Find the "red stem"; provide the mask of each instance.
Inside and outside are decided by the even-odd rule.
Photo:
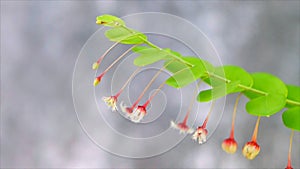
[[[262,117],[258,116],[255,128],[252,136],[252,140],[250,141],[256,142],[257,138],[258,130],[260,119]]]
[[[167,66],[171,63],[173,62],[169,62],[169,63],[162,67],[153,77],[148,84],[144,89],[136,101],[132,106],[130,109],[134,109],[136,106],[140,101],[144,95],[145,93],[152,84],[154,81],[166,66]]]
[[[230,138],[233,139],[234,137],[234,127],[236,115],[237,108],[240,98],[242,94],[243,93],[239,93],[239,94],[236,99],[233,112],[232,119],[232,123],[231,127]]]
[[[121,59],[128,53],[132,50],[131,49],[135,47],[136,46],[138,45],[135,45],[131,47],[120,56],[107,68],[105,69],[103,73],[104,73],[104,74],[108,71]]]
[[[191,111],[187,111],[187,112],[182,123],[186,125],[190,112]]]
[[[292,130],[290,137],[289,151],[288,154],[288,161],[287,168],[292,168],[291,162],[291,158],[292,144],[294,132],[294,130]]]
[[[116,93],[115,97],[119,97],[120,95],[131,80],[138,72],[141,68],[142,67],[138,67],[131,75],[125,83],[121,88],[117,94]]]
[[[197,88],[195,89],[193,98],[192,99],[188,108],[187,112],[183,121],[183,124],[186,124],[190,113],[193,106],[196,100],[196,97],[198,92],[198,88],[200,85],[201,81],[200,80],[197,84]]]
[[[117,42],[114,44],[107,50],[106,51],[97,61],[98,64],[100,64],[100,63],[107,54],[120,42]]]
[[[165,82],[161,83],[161,84],[156,90],[144,104],[143,106],[146,108],[148,105],[157,94],[160,89],[164,86]]]
[[[104,75],[105,73],[106,72],[102,72],[99,76],[95,77],[101,79]]]
[[[215,103],[215,101],[213,101],[211,105],[209,113],[207,115],[205,120],[202,125],[202,128],[206,128],[207,123],[209,119],[211,113]]]

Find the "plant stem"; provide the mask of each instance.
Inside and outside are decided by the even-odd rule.
[[[300,106],[300,102],[288,99],[287,98],[286,103],[291,105]]]
[[[252,88],[241,84],[240,84],[237,86],[243,89],[251,91],[258,94],[267,95],[268,93]],[[225,83],[229,83],[232,82],[224,77],[222,77],[213,73],[208,72],[208,74],[209,76],[214,77],[223,81],[225,81]]]
[[[294,130],[291,131],[290,140],[289,148],[288,157],[288,161],[287,168],[290,167],[288,168],[292,168],[291,162],[291,158],[292,144],[294,132]]]
[[[168,55],[174,58],[174,59],[179,61],[190,66],[194,66],[192,64],[187,62],[181,58],[167,51],[163,50],[159,47],[149,41],[141,36],[139,36],[137,37],[144,41],[143,42],[149,46],[150,46],[157,49],[161,50],[168,53]],[[259,94],[263,95],[267,95],[269,94],[265,92],[260,90],[256,89],[240,84],[237,86],[245,90],[246,90]],[[226,83],[230,83],[230,80],[215,74],[210,72],[208,72],[208,75],[211,76],[216,77],[218,79],[225,81]],[[300,106],[300,102],[288,99],[287,98],[286,103],[291,105]],[[132,30],[127,27],[123,25],[121,26],[130,32],[133,33],[135,33]]]
[[[120,43],[118,42],[117,42],[114,44],[107,50],[105,52],[97,61],[98,64],[100,64],[100,63],[107,54],[118,44]]]
[[[236,115],[237,108],[240,98],[242,94],[243,93],[239,93],[236,99],[233,112],[232,119],[232,123],[231,127],[230,138],[232,138],[233,140],[234,136],[234,127]]]
[[[231,81],[227,79],[226,78],[215,74],[210,72],[208,72],[208,75],[212,77],[214,77],[223,81],[225,81],[225,83],[230,83]]]
[[[156,90],[144,104],[143,106],[146,108],[148,105],[157,94],[160,89],[165,85],[165,80],[164,82],[160,84],[160,85]]]
[[[206,128],[206,126],[212,111],[214,107],[215,101],[212,101],[212,103],[210,107],[209,113],[207,115],[205,120],[202,125],[202,128]]]
[[[134,109],[139,102],[141,100],[145,93],[152,84],[154,81],[162,71],[168,64],[164,66],[153,76],[153,77],[144,89],[136,101],[132,106],[131,108]],[[169,64],[172,63],[171,61]]]
[[[190,102],[187,112],[183,121],[183,124],[186,124],[190,113],[192,108],[193,108],[194,102],[195,104],[196,99],[195,99],[198,93],[198,88],[200,85],[201,81],[200,80],[197,84],[197,87],[194,92],[192,100]]]
[[[252,137],[252,141],[255,142],[256,142],[257,138],[258,130],[260,119],[262,117],[258,116],[256,123],[256,124]]]
[[[128,53],[132,50],[131,49],[135,47],[136,46],[138,45],[135,45],[131,47],[120,56],[118,57],[120,58],[118,58],[106,69],[105,70],[103,73],[104,74],[108,71],[121,59]]]
[[[121,88],[119,91],[119,92],[114,96],[119,97],[122,92],[131,80],[141,68],[142,67],[138,67],[130,76],[123,86]]]
[[[255,89],[241,84],[240,84],[237,86],[243,89],[251,91],[258,94],[264,95],[268,95],[268,93]]]
[[[186,64],[190,66],[193,66],[191,63],[187,62],[181,58],[175,55],[170,52],[163,50],[159,47],[149,41],[141,36],[139,36],[137,37],[144,41],[145,45],[146,43],[147,45],[160,50],[167,53],[168,55],[172,57],[176,60],[180,60],[179,61]],[[124,25],[122,25],[123,28],[132,33],[134,33],[133,31]]]
[[[269,94],[268,93],[260,90],[256,89],[240,84],[239,83],[238,87],[242,88],[242,89],[250,91],[258,94],[265,95],[265,96]],[[225,81],[225,83],[230,83],[230,80],[227,79],[218,75],[212,73],[208,73],[209,76],[214,77],[221,80]],[[300,102],[288,99],[286,101],[287,105],[288,104],[296,106],[300,106]]]

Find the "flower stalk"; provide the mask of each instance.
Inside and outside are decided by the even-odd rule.
[[[118,46],[116,45],[120,43],[118,42],[116,42],[116,43],[112,45],[109,49],[105,51],[105,53],[100,57],[99,58],[97,61],[93,63],[92,68],[94,70],[98,69],[99,66],[106,55],[116,46]]]
[[[294,130],[292,130],[291,133],[290,138],[289,149],[288,156],[288,160],[287,167],[284,169],[293,169],[292,166],[291,162],[291,158],[292,144],[293,140]]]
[[[134,113],[129,114],[129,119],[130,117],[131,121],[136,122],[134,123],[140,122],[147,113],[147,107],[151,101],[156,95],[160,89],[164,86],[165,82],[163,82],[150,97],[143,105],[136,106],[138,107],[132,112]]]
[[[233,112],[232,119],[231,129],[229,138],[225,139],[222,143],[222,149],[227,153],[232,154],[236,152],[238,144],[237,146],[237,144],[236,140],[234,138],[234,127],[236,116],[237,107],[241,96],[243,94],[241,93],[240,92],[236,99]]]
[[[214,106],[215,102],[216,101],[213,101],[210,107],[210,109],[202,125],[198,127],[196,131],[194,133],[192,137],[193,140],[198,141],[199,144],[202,144],[206,142],[207,138],[208,130],[207,131],[206,126],[208,122],[209,118]]]
[[[198,85],[197,83],[197,88],[194,93],[194,96],[193,96],[191,101],[190,102],[188,109],[184,118],[182,122],[181,123],[177,123],[177,124],[173,121],[171,121],[171,127],[175,129],[177,129],[181,132],[179,133],[186,133],[190,134],[194,132],[194,129],[187,126],[188,117],[189,117],[191,111],[196,100],[197,93],[199,85],[200,85],[201,81],[199,81]]]
[[[131,47],[120,56],[108,67],[98,76],[95,78],[94,82],[94,86],[98,85],[101,81],[102,78],[113,66],[127,54],[136,46],[138,45],[135,45]]]
[[[260,121],[261,116],[258,116],[255,127],[252,137],[251,141],[246,143],[244,147],[243,148],[242,152],[245,158],[250,159],[248,160],[252,160],[259,154],[260,150],[260,146],[257,143],[257,139],[258,129]]]
[[[136,107],[146,92],[150,87],[153,83],[158,77],[165,67],[171,63],[173,62],[170,62],[170,63],[166,65],[159,69],[159,71],[155,74],[147,85],[137,99],[133,104],[131,107],[127,107],[121,103],[121,108],[123,112],[128,114],[129,115],[133,112]],[[149,104],[148,102],[147,104]]]
[[[107,106],[112,108],[112,109],[114,112],[117,108],[116,103],[117,105],[118,98],[121,94],[125,88],[131,80],[141,68],[142,67],[138,67],[130,76],[121,88],[115,95],[107,97],[103,97],[102,99],[106,104]]]
[[[257,140],[258,130],[261,117],[259,116],[258,116],[255,127],[252,137],[251,141],[254,142],[258,141]]]

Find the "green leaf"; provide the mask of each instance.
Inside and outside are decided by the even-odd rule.
[[[290,85],[286,85],[288,90],[288,92],[287,99],[298,102],[300,102],[300,87],[298,86]],[[286,107],[290,108],[295,106],[287,103],[286,106]]]
[[[145,66],[154,63],[163,59],[164,59],[168,58],[166,53],[161,50],[154,48],[147,48],[149,49],[139,50],[136,52],[141,54],[136,59],[135,57],[134,64],[137,66]]]
[[[176,88],[180,88],[185,86],[193,82],[199,78],[203,72],[199,72],[196,68],[197,67],[193,67],[191,68],[186,68],[177,72],[172,76],[166,80],[166,84]]]
[[[198,94],[197,100],[201,102],[206,102],[211,100],[220,98],[226,96],[227,94],[235,92],[238,87],[238,86],[240,83],[240,81],[237,81],[224,85],[217,86],[211,89],[202,91]]]
[[[165,68],[172,73],[175,73],[186,68],[189,68],[189,66],[179,61],[175,60],[176,61],[172,60],[167,60],[164,64]]]
[[[252,88],[263,92],[267,94],[276,94],[281,95],[285,97],[287,96],[288,91],[286,86],[280,79],[273,75],[266,73],[262,73],[258,72],[260,73],[255,73],[251,74],[254,83],[253,84]],[[249,90],[247,90],[243,93],[250,99],[252,99],[263,96],[263,95]]]
[[[124,44],[139,44],[144,43],[144,41],[143,39],[147,40],[147,36],[142,33],[134,30],[129,30],[125,28],[121,27],[116,27],[106,31],[105,33],[106,37],[112,41],[118,42]]]
[[[230,65],[226,65],[224,66],[220,66],[215,68],[213,75],[207,79],[205,81],[213,87],[222,85],[225,83],[229,84],[230,83],[238,81],[240,82],[240,85],[244,85],[245,86],[250,87],[253,85],[253,81],[251,75],[242,68],[237,66]],[[237,88],[233,91],[235,92],[239,92],[244,90],[241,88]],[[227,82],[219,78],[220,77],[226,80]]]
[[[259,116],[269,116],[274,114],[281,110],[284,106],[286,102],[286,97],[282,96],[284,95],[273,94],[269,94],[265,96],[261,96],[251,100],[246,104],[246,109],[249,114]]]
[[[300,107],[296,107],[289,109],[285,111],[282,115],[282,119],[285,126],[291,129],[294,129],[300,131]]]
[[[121,25],[125,26],[125,24],[123,20],[117,17],[112,15],[107,15],[107,14],[105,15],[97,16],[96,19],[96,23],[99,24],[111,27],[123,26]]]
[[[135,52],[141,51],[147,49],[151,48],[152,47],[144,46],[135,46],[136,47],[132,48],[132,51]]]
[[[162,49],[165,51],[172,54],[173,55],[177,56],[178,57],[183,57],[180,53],[172,50],[168,48],[164,48],[166,49]]]
[[[199,71],[204,72],[202,71],[209,72],[214,72],[214,68],[213,65],[206,61],[196,57],[187,56],[189,57],[183,57],[183,61],[184,60],[189,63],[193,65],[199,69]],[[207,76],[209,75],[207,74],[206,74]]]
[[[192,65],[194,65],[191,67],[198,67],[195,69],[199,69],[200,72],[206,71],[209,72],[213,72],[214,69],[212,65],[208,62],[199,58],[194,57],[190,57],[188,56],[186,57],[182,57],[183,60]],[[171,60],[170,61],[166,61],[164,65],[166,66],[166,69],[172,73],[175,73],[181,70],[186,68],[190,68],[191,66],[184,63],[180,61],[174,60],[176,61]]]
[[[250,90],[248,90],[244,91],[245,96],[247,96],[250,100],[246,105],[246,109],[249,114],[261,116],[269,116],[274,114],[281,110],[285,105],[286,103],[287,91],[286,85],[278,78],[270,74],[266,73],[254,73],[250,76],[252,76],[254,82],[252,88],[263,93],[254,92]]]
[[[198,101],[202,102],[209,101],[213,99],[217,99],[226,95],[229,94],[243,91],[245,89],[238,87],[241,85],[248,86],[246,87],[251,87],[253,83],[253,81],[251,75],[243,69],[237,66],[226,65],[228,66],[222,66],[218,67],[211,71],[211,76],[203,80],[212,86],[212,89],[201,91],[198,95]],[[223,78],[223,80],[221,79],[219,78]]]
[[[167,78],[166,84],[176,88],[180,88],[185,86],[195,81],[200,78],[204,78],[208,76],[207,72],[209,68],[209,72],[210,71],[214,69],[212,65],[209,63],[199,58],[193,57],[182,57],[182,59],[193,66],[191,67],[182,63],[175,61],[168,66],[167,65],[167,70],[168,70],[173,73],[174,73],[174,75],[168,79]]]

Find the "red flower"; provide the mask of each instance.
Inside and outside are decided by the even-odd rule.
[[[246,143],[242,150],[242,152],[244,156],[245,157],[250,160],[252,160],[258,155],[260,151],[260,147],[257,143],[256,141],[257,139],[258,128],[260,120],[260,115],[257,120],[255,128],[253,134],[252,139],[251,141]]]
[[[240,93],[237,97],[235,103],[232,117],[232,121],[231,128],[230,137],[224,140],[222,144],[222,148],[226,153],[233,154],[236,152],[237,148],[237,143],[234,138],[234,127],[236,115],[237,108],[239,100],[242,94]]]
[[[254,159],[259,153],[260,151],[260,146],[254,141],[249,141],[251,142],[247,142],[243,148],[242,152],[245,157],[250,160]]]
[[[94,84],[93,82],[94,86],[97,86],[101,81],[101,80],[105,73],[100,74],[98,77],[97,76],[94,80]]]
[[[224,140],[222,144],[222,149],[226,152],[230,154],[232,154],[236,152],[237,148],[237,143],[234,138],[228,138]]]

